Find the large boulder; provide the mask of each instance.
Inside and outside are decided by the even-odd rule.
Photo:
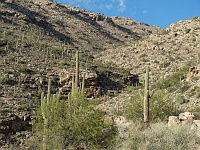
[[[182,121],[187,120],[191,118],[194,118],[195,117],[193,113],[189,112],[183,112],[185,113],[180,113],[179,115],[179,119]]]

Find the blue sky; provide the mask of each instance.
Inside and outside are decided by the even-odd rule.
[[[78,7],[84,9],[96,12],[101,13],[109,17],[112,16],[119,16],[128,17],[132,19],[137,21],[146,23],[150,25],[154,25],[159,26],[163,28],[167,28],[170,24],[178,22],[180,20],[185,20],[190,19],[196,16],[200,16],[200,0],[53,0],[59,3],[65,4]]]

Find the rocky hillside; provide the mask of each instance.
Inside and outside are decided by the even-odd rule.
[[[145,64],[150,64],[152,72],[158,75],[163,74],[166,76],[172,73],[176,69],[174,68],[179,68],[189,61],[195,61],[198,63],[199,52],[200,46],[199,42],[200,38],[200,27],[199,29],[200,21],[198,17],[193,19],[179,22],[170,26],[170,27],[155,34],[150,35],[148,39],[133,42],[131,46],[117,48],[114,54],[112,49],[109,49],[97,55],[97,59],[103,61],[104,63],[111,62],[119,66],[130,69],[132,72],[136,72],[138,74],[142,74],[145,66]]]
[[[185,66],[196,66],[199,62],[200,19],[196,17],[187,21],[181,21],[165,30],[155,26],[151,26],[123,17],[107,17],[102,14],[80,9],[76,7],[69,6],[56,3],[50,0],[0,0],[0,102],[1,106],[0,117],[0,131],[1,135],[0,147],[8,147],[7,139],[9,139],[11,144],[24,145],[24,139],[31,138],[31,119],[40,102],[40,94],[47,91],[47,82],[48,78],[52,78],[52,93],[61,92],[62,98],[66,98],[68,93],[71,89],[71,79],[74,71],[75,63],[75,51],[79,49],[80,55],[80,64],[81,72],[86,74],[86,88],[88,91],[87,96],[91,98],[98,98],[107,93],[113,96],[121,92],[120,96],[113,99],[114,103],[124,98],[123,102],[130,97],[124,90],[127,86],[142,83],[145,65],[150,64],[151,70],[150,74],[152,83],[160,78],[164,78],[176,72],[181,68]],[[197,78],[195,81],[190,83],[190,87],[184,94],[189,98],[190,91],[197,92],[200,86],[200,82]],[[198,106],[199,101],[195,95],[191,96],[192,101],[190,102],[189,107]],[[112,105],[108,103],[104,103],[100,106],[110,109]],[[188,105],[183,107],[188,109]]]
[[[150,79],[153,84],[166,78],[168,78],[172,75],[183,71],[184,69],[184,73],[180,77],[184,85],[187,85],[187,87],[183,93],[180,92],[180,87],[173,91],[174,92],[172,97],[177,97],[177,95],[185,98],[189,103],[181,105],[186,109],[193,107],[198,107],[200,102],[198,97],[194,91],[198,89],[200,80],[199,79],[200,74],[199,73],[200,65],[199,67],[200,49],[200,43],[199,45],[200,37],[200,18],[196,17],[190,20],[180,21],[178,23],[170,25],[170,27],[164,30],[151,35],[146,39],[133,42],[131,46],[123,47],[118,47],[113,53],[113,49],[108,49],[100,53],[96,57],[96,61],[100,61],[106,63],[104,64],[110,63],[119,67],[125,68],[137,74],[141,80],[144,78],[145,65],[150,65],[151,70],[150,75]],[[193,74],[192,68],[196,68],[197,73]],[[189,70],[190,66],[191,67],[190,71]],[[174,85],[170,85],[171,87]]]

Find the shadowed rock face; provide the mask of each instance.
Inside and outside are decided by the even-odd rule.
[[[2,133],[9,134],[7,133],[12,133],[12,132],[14,133],[18,131],[22,130],[21,127],[21,119],[19,117],[12,114],[12,115],[9,116],[9,117],[2,120],[1,119],[0,128],[0,132]]]
[[[4,46],[7,45],[7,41],[3,39],[0,39],[0,46]]]
[[[99,84],[98,81],[99,76],[98,76],[96,72],[91,70],[80,70],[81,73],[79,75],[79,86],[81,86],[81,83],[83,78],[83,74],[85,74],[85,86],[86,96],[90,98],[93,97],[98,97],[102,96],[102,89]],[[60,81],[59,81],[62,87],[61,86],[59,90],[61,94],[68,95],[72,88],[72,77],[74,74],[75,70],[73,69],[64,69],[60,71],[59,75]]]
[[[0,133],[2,133],[6,134],[6,135],[10,133],[14,133],[27,130],[29,127],[29,130],[31,126],[32,126],[30,122],[31,122],[31,120],[30,115],[26,116],[28,115],[21,116],[21,118],[18,116],[14,114],[11,114],[8,116],[0,119]]]
[[[91,70],[80,70],[79,79],[79,86],[81,86],[82,78],[83,78],[83,74],[85,74],[85,88],[86,96],[89,98],[94,98],[101,97],[107,91],[115,94],[117,93],[122,89],[122,85],[114,85],[115,84],[120,84],[118,83],[113,81],[108,81],[107,77],[100,75],[96,72]],[[59,82],[60,83],[62,87],[60,87],[59,91],[61,94],[68,95],[72,88],[72,77],[74,74],[75,70],[73,69],[64,69],[60,71],[59,76],[60,79]],[[116,79],[116,80],[120,80],[121,84],[123,84],[123,86],[135,86],[139,84],[139,79],[137,75],[129,75],[125,76],[115,72],[109,72],[109,76]],[[113,82],[113,87],[111,86],[105,86],[111,84],[111,82]]]

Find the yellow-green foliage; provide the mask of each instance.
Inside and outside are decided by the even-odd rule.
[[[173,104],[172,100],[168,99],[165,98],[166,92],[163,90],[158,90],[160,91],[156,91],[150,99],[150,122],[155,122],[159,120],[166,120],[169,115],[175,115],[176,113],[176,109],[174,106],[174,102]],[[134,96],[132,96],[129,102],[125,108],[128,108],[123,112],[125,112],[124,115],[128,116],[126,117],[134,121],[142,121],[143,117],[143,100],[138,91],[137,89],[135,92],[134,90]]]
[[[49,102],[42,105],[42,106],[47,108],[45,112],[48,122],[48,127],[46,131],[46,144],[48,150],[57,149],[59,150],[65,148],[72,145],[77,148],[82,147],[79,145],[86,145],[88,149],[96,149],[99,147],[108,147],[115,133],[114,124],[106,124],[104,120],[104,113],[96,108],[95,110],[95,105],[86,99],[84,95],[78,92],[71,95],[67,101],[68,102],[60,101],[58,95],[50,98]],[[44,121],[42,117],[42,112],[39,110],[35,124],[36,133],[42,138],[44,134],[43,125],[44,127]]]
[[[5,84],[7,84],[9,82],[9,78],[5,77],[1,77],[0,79],[0,83]]]
[[[189,68],[189,66],[186,66],[182,68],[181,69],[170,76],[167,77],[158,81],[159,82],[154,83],[153,87],[159,89],[166,89],[170,92],[173,92],[174,90],[178,90],[176,89],[183,86],[180,84],[182,84],[180,80],[186,75]],[[181,91],[184,90],[183,88]]]

